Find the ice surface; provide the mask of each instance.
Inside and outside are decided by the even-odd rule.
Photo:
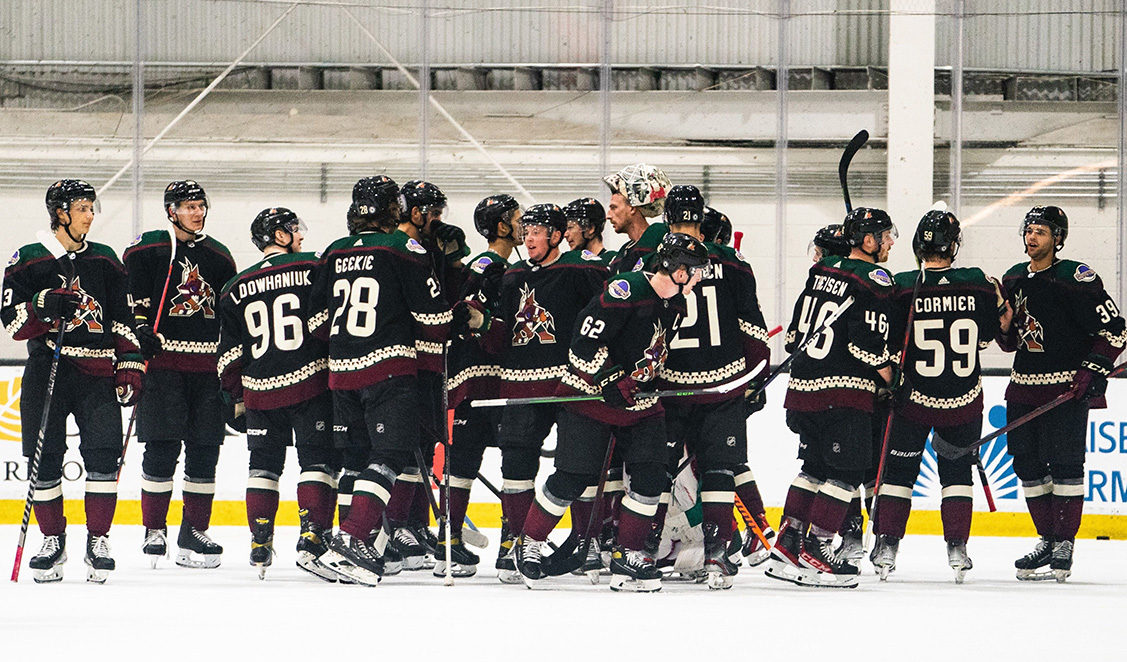
[[[248,563],[249,531],[238,527],[213,527],[209,533],[226,548],[220,569],[191,571],[164,560],[155,571],[140,553],[143,529],[136,526],[115,526],[110,538],[118,568],[104,586],[86,584],[82,558],[85,530],[71,525],[65,580],[57,585],[35,585],[25,562],[40,547],[41,535],[31,530],[19,584],[5,582],[0,590],[0,660],[144,660],[383,660],[390,656],[417,661],[539,659],[635,660],[682,659],[741,661],[779,654],[798,659],[953,660],[1127,660],[1127,541],[1078,540],[1073,575],[1067,584],[1016,582],[1012,562],[1033,547],[1031,538],[976,538],[967,547],[976,565],[961,587],[954,584],[940,537],[910,536],[901,543],[897,571],[883,584],[871,573],[853,590],[804,589],[766,578],[759,569],[742,568],[731,591],[710,591],[702,584],[667,582],[660,594],[617,594],[571,575],[552,582],[550,591],[498,584],[492,567],[496,550],[483,551],[479,575],[446,587],[428,571],[399,574],[372,588],[326,584],[294,567],[297,528],[280,526],[275,537],[277,557],[264,582]],[[8,573],[18,533],[16,525],[0,527],[3,568]],[[484,530],[496,546],[497,530]]]

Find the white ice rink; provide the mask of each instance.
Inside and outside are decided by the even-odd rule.
[[[883,584],[871,573],[853,590],[804,589],[766,578],[760,570],[743,567],[731,591],[711,591],[701,585],[667,581],[660,594],[617,594],[577,577],[560,578],[544,591],[498,584],[492,568],[495,549],[485,551],[478,576],[446,587],[428,571],[398,574],[375,588],[325,584],[294,567],[295,527],[280,527],[275,538],[278,555],[264,582],[248,564],[249,534],[244,527],[213,527],[211,533],[226,549],[221,567],[211,571],[182,569],[167,561],[153,571],[139,551],[143,531],[137,526],[116,526],[110,537],[118,567],[104,586],[86,584],[83,562],[84,526],[71,526],[64,582],[37,586],[25,562],[42,541],[37,531],[31,531],[20,582],[0,587],[0,660],[164,661],[169,660],[386,660],[424,661],[537,659],[602,660],[755,660],[766,654],[786,660],[1127,660],[1127,541],[1079,540],[1070,582],[1020,583],[1014,579],[1012,561],[1032,547],[1030,538],[977,538],[968,547],[976,566],[962,586],[954,585],[940,537],[910,536],[902,542],[897,571]],[[5,574],[9,571],[19,527],[0,526],[0,545]],[[498,531],[485,530],[496,546]]]

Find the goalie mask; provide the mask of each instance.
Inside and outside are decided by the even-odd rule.
[[[651,218],[659,216],[663,213],[665,199],[672,185],[669,179],[662,170],[650,165],[641,163],[625,167],[614,174],[604,177],[605,182],[613,193],[618,193],[624,197],[628,205],[637,209],[643,216]]]

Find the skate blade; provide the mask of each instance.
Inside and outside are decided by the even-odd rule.
[[[375,573],[360,567],[354,565],[342,556],[340,556],[339,561],[333,560],[326,562],[326,565],[339,575],[347,578],[348,582],[342,581],[342,583],[347,583],[358,584],[371,587],[378,586],[381,580],[381,576]],[[329,551],[322,558],[334,552]]]
[[[489,538],[479,531],[468,528],[464,528],[462,531],[462,541],[466,544],[483,550],[489,546]]]
[[[731,588],[734,583],[734,577],[730,576],[727,576],[720,572],[708,572],[706,579],[706,584],[710,590],[726,590]]]
[[[598,585],[600,582],[601,573],[602,569],[595,569],[583,571],[581,574],[585,575],[590,583],[593,585]]]
[[[322,580],[331,583],[335,583],[339,580],[340,576],[330,568],[319,561],[319,558],[308,552],[299,552],[295,565],[301,569]]]
[[[386,562],[385,565],[383,576],[392,576],[400,574],[404,569],[401,560],[396,562]]]
[[[451,576],[455,578],[466,578],[474,576],[477,570],[477,565],[463,565],[455,562],[451,564]],[[431,573],[436,577],[445,577],[445,560],[439,560],[434,567]]]
[[[1016,575],[1017,580],[1022,581],[1047,581],[1055,579],[1052,571],[1046,571],[1040,572],[1036,570],[1017,570]]]
[[[258,579],[261,581],[265,580],[267,564],[254,564],[258,570]]]
[[[806,573],[804,569],[793,565],[777,558],[772,558],[764,572],[767,577],[778,580],[800,585],[800,581]]]
[[[541,590],[551,587],[547,577],[536,579],[531,578],[521,574],[519,576],[526,587],[531,590]]]
[[[197,555],[190,551],[181,549],[175,560],[176,565],[183,567],[197,569],[211,569],[219,567],[221,560],[221,555],[217,554],[203,554]]]
[[[642,580],[634,579],[627,575],[618,575],[612,574],[609,586],[612,591],[619,592],[637,592],[641,593],[658,592],[662,589],[661,579],[650,579]]]
[[[1055,579],[1057,583],[1065,583],[1068,578],[1071,574],[1071,570],[1052,570],[1052,575]]]
[[[107,581],[111,570],[105,569],[97,569],[87,564],[86,569],[86,580],[88,583],[103,584]]]
[[[879,566],[875,568],[875,569],[881,581],[886,581],[891,573],[895,570],[895,566]]]
[[[859,583],[859,575],[834,575],[822,572],[817,572],[813,575],[804,576],[801,581],[795,582],[802,586],[816,588],[856,588]]]
[[[426,556],[420,555],[416,556],[402,556],[401,567],[403,571],[416,571],[425,569]]]
[[[497,571],[497,577],[500,582],[504,584],[514,585],[524,583],[523,577],[517,570],[509,570],[501,569]]]
[[[45,570],[33,569],[33,581],[36,583],[54,583],[62,581],[63,577],[63,570],[61,564],[59,564],[50,569]]]
[[[765,562],[770,558],[770,550],[763,550],[754,552],[746,557],[745,558],[746,562],[749,567],[756,567],[763,564]]]

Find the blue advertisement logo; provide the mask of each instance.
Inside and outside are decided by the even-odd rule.
[[[1007,451],[1007,435],[1003,434],[980,448],[980,458],[984,467],[992,494],[994,499],[1017,499],[1020,485],[1012,465],[1013,460]],[[913,489],[913,497],[929,497],[940,498],[942,488],[939,477],[936,454],[929,435],[922,458],[920,473]],[[995,430],[1006,425],[1006,408],[1001,405],[994,405],[988,412],[988,422]]]

